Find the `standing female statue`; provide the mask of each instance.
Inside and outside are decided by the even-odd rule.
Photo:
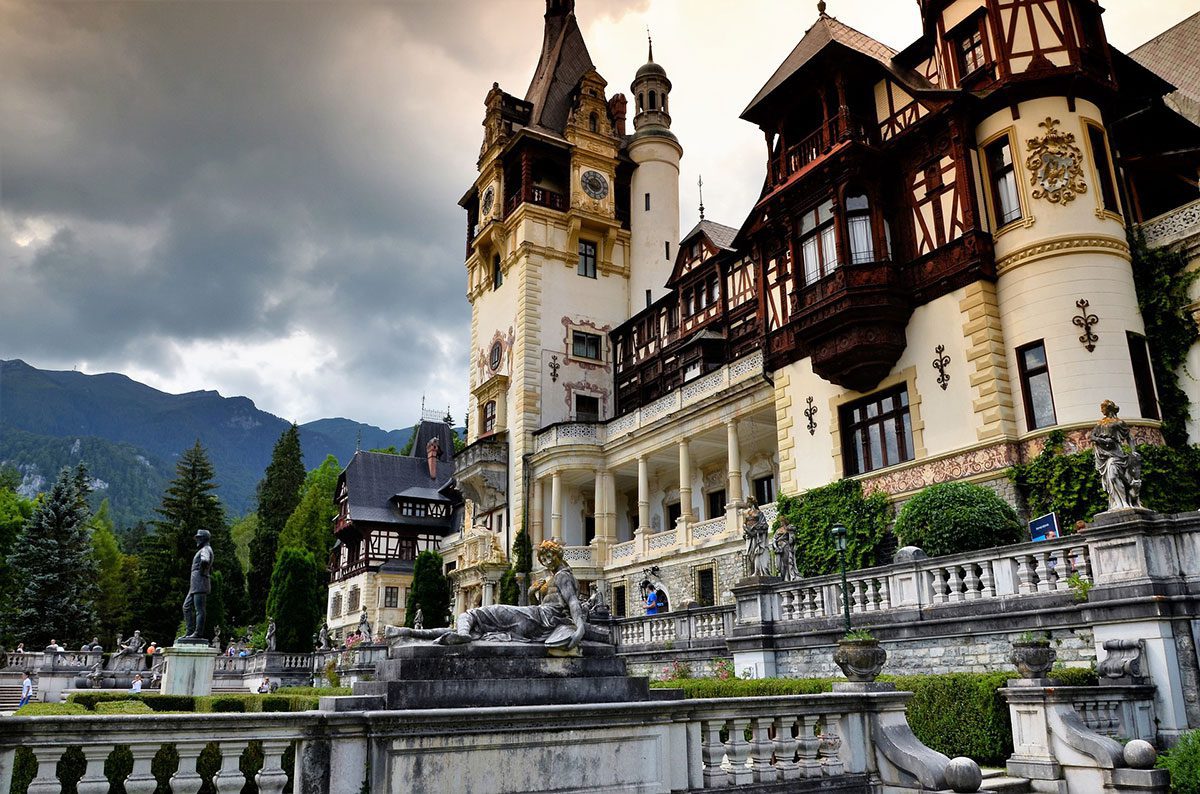
[[[1141,458],[1135,449],[1129,428],[1118,416],[1119,407],[1109,399],[1101,403],[1102,418],[1090,433],[1093,449],[1095,466],[1108,499],[1110,510],[1141,508],[1140,493],[1142,484],[1141,473]]]
[[[758,577],[771,576],[770,568],[771,554],[768,538],[769,528],[766,518],[759,508],[755,499],[751,498],[748,502],[748,506],[743,512],[743,536],[746,541],[746,557],[750,576]]]

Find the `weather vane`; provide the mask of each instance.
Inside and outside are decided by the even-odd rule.
[[[652,39],[649,26],[647,24],[646,28],[648,43],[648,60],[653,62]]]
[[[699,199],[699,214],[700,220],[704,220],[703,190],[702,192],[703,185],[702,174],[698,179]]]
[[[822,16],[826,14],[826,4],[825,0],[818,0],[817,7],[818,13]]]

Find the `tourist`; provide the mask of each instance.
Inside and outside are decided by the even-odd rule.
[[[130,691],[134,693],[139,693],[142,691],[143,681],[141,674],[135,674],[132,682]]]
[[[258,694],[266,694],[270,693],[271,689],[269,677],[266,677],[265,676],[258,689]]]
[[[21,642],[16,646],[15,653],[24,653],[25,651],[23,642]]]
[[[33,692],[33,683],[31,678],[30,671],[23,671],[22,692],[18,707],[23,707],[31,701]]]
[[[151,642],[146,651],[147,655],[152,656],[157,652],[157,646],[155,642]]]
[[[58,645],[56,639],[52,638],[49,643],[45,650],[48,652],[61,652],[65,650],[63,646]]]

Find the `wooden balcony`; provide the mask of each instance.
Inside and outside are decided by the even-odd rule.
[[[569,204],[567,197],[563,194],[537,186],[525,185],[521,191],[509,197],[505,204],[505,217],[509,216],[520,204],[529,203],[559,211],[566,211]]]
[[[801,171],[830,154],[842,144],[851,142],[866,145],[873,145],[875,141],[873,134],[874,125],[843,110],[795,143],[773,156],[771,167],[772,185],[782,184],[794,173]]]

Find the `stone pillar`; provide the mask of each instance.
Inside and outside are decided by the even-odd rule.
[[[481,606],[489,606],[495,604],[495,582],[489,579],[484,579],[482,586],[482,595]]]
[[[553,472],[551,479],[551,537],[562,542],[562,501],[561,474],[558,472]]]
[[[190,642],[177,644],[163,650],[165,661],[161,687],[162,694],[173,694],[203,696],[211,694],[217,649],[209,647],[207,643]]]
[[[638,525],[634,531],[650,532],[650,515],[648,459],[643,455],[638,457]]]
[[[730,420],[727,424],[728,481],[726,499],[727,503],[741,503],[743,498],[742,489],[742,471],[739,440],[736,421]]]
[[[530,513],[530,540],[535,549],[544,539],[543,512],[543,488],[541,478],[533,477],[532,502],[529,507]]]
[[[681,507],[681,521],[685,524],[690,524],[695,522],[692,501],[691,472],[690,448],[687,441],[682,439],[679,443],[679,487]]]
[[[595,529],[595,536],[592,542],[602,541],[604,536],[605,508],[606,500],[604,492],[605,482],[603,469],[595,469],[594,474],[593,517]]]
[[[615,543],[617,539],[617,516],[616,507],[615,474],[610,470],[605,470],[603,474],[604,486],[604,493],[605,519],[603,529],[598,528],[598,535],[609,543]]]

